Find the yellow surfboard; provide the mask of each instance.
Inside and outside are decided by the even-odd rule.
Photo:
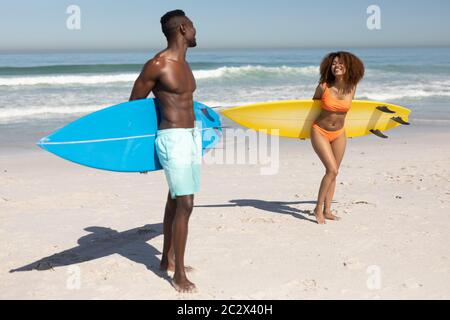
[[[245,127],[270,134],[284,137],[306,139],[310,137],[310,130],[313,122],[318,116],[320,112],[320,100],[292,100],[286,101],[266,102],[226,109],[221,111],[222,114],[237,123]],[[346,117],[345,126],[347,137],[355,137],[373,134],[383,138],[387,138],[383,132],[401,125],[408,125],[410,110],[404,107],[382,102],[353,100],[351,108]]]

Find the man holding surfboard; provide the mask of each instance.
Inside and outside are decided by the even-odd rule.
[[[186,53],[188,48],[196,46],[196,30],[191,20],[180,10],[175,10],[166,13],[161,19],[162,30],[168,41],[167,48],[157,54],[145,64],[139,76],[136,80],[129,101],[146,98],[152,91],[158,103],[161,120],[155,143],[158,157],[164,169],[169,188],[164,218],[164,243],[160,269],[167,271],[174,271],[172,284],[177,291],[184,292],[192,292],[196,290],[195,285],[186,278],[186,271],[192,268],[184,266],[184,255],[187,238],[189,218],[193,208],[194,193],[199,190],[202,149],[201,133],[195,127],[195,116],[193,108],[193,93],[196,88],[196,83],[190,67],[186,60]]]

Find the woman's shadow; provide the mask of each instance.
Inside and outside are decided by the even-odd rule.
[[[105,257],[114,254],[119,254],[128,259],[137,263],[143,264],[146,268],[165,280],[170,281],[167,272],[159,270],[160,259],[156,257],[161,253],[157,249],[146,242],[162,234],[162,223],[157,224],[148,224],[144,226],[120,232],[110,228],[94,226],[85,228],[91,234],[81,237],[78,241],[78,246],[47,257],[10,271],[11,272],[38,270],[48,270],[58,267],[72,265]]]
[[[316,224],[316,221],[308,218],[307,216],[315,216],[310,210],[301,210],[293,207],[290,205],[299,204],[316,204],[316,201],[295,201],[291,202],[269,201],[254,199],[236,199],[228,201],[230,204],[204,205],[197,205],[194,207],[253,207],[257,209],[269,212],[280,214],[285,214],[290,215],[296,218],[308,221]]]

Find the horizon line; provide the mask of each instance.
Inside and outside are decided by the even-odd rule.
[[[303,50],[326,49],[339,49],[343,48],[358,49],[424,49],[428,48],[432,49],[443,48],[450,48],[450,45],[409,45],[405,46],[308,46],[304,47],[300,46],[288,46],[268,47],[264,46],[246,47],[207,47],[189,48],[193,51],[198,50],[278,50]],[[165,49],[165,47],[153,48],[133,47],[135,48],[77,48],[57,49],[53,48],[47,49],[0,49],[0,54],[15,54],[38,53],[64,53],[83,52],[87,53],[104,52],[133,52],[156,51],[160,51]]]

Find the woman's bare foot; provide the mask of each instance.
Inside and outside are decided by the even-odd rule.
[[[194,283],[191,282],[186,278],[185,277],[180,280],[176,280],[176,279],[175,275],[171,282],[172,285],[178,292],[183,293],[194,293],[198,292],[196,287]]]
[[[330,220],[339,221],[341,218],[331,213],[333,212],[329,211],[324,211],[323,214],[325,218],[326,219]]]
[[[320,224],[324,224],[326,223],[325,218],[323,214],[321,209],[320,208],[316,208],[314,211],[314,214],[316,218],[317,223]]]
[[[171,272],[175,272],[175,265],[174,260],[169,260],[163,259],[160,264],[160,270],[163,271]],[[192,272],[196,270],[193,267],[189,266],[185,266],[185,272]]]

